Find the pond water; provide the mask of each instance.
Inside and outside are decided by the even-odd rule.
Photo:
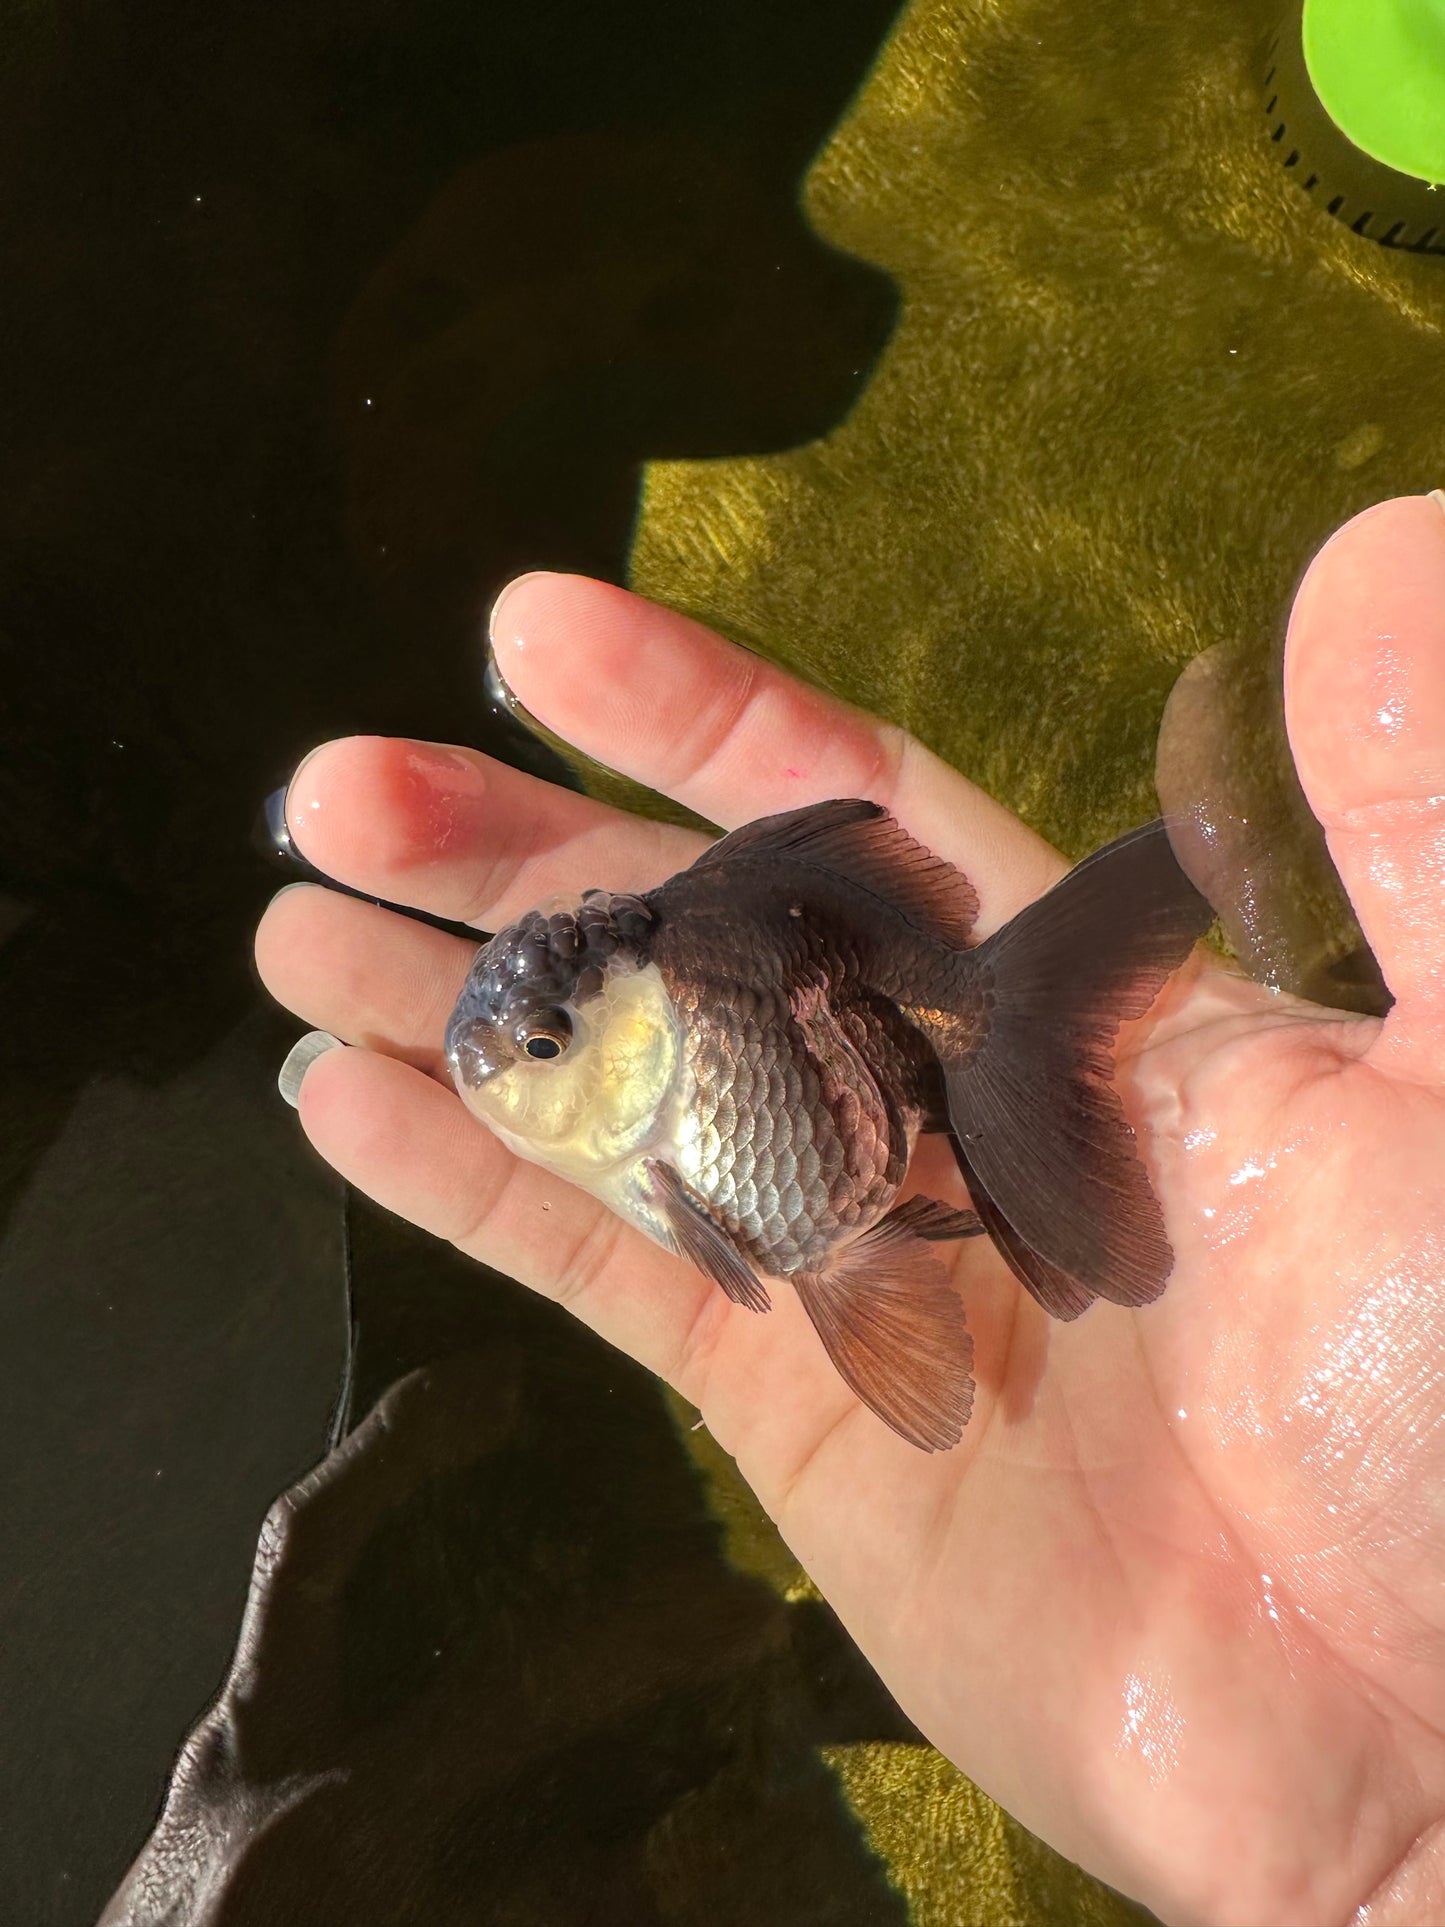
[[[425,1360],[485,1353],[526,1420],[504,1467],[509,1517],[450,1527],[482,1568],[490,1637],[514,1664],[519,1614],[550,1652],[543,1598],[586,1598],[597,1658],[613,1665],[629,1564],[668,1593],[648,1546],[684,1535],[671,1583],[687,1596],[734,1590],[673,1425],[645,1377],[354,1199],[310,1156],[273,1084],[294,1026],[268,1005],[249,969],[249,932],[281,874],[257,833],[263,800],[315,740],[360,729],[465,740],[561,773],[482,698],[481,617],[500,582],[538,563],[623,579],[643,459],[777,446],[827,430],[891,329],[897,296],[887,276],[823,247],[794,208],[799,173],[858,85],[890,23],[888,4],[479,8],[455,5],[83,9],[59,3],[11,16],[0,51],[4,320],[0,327],[0,668],[4,689],[0,903],[4,1515],[0,1636],[0,1913],[35,1927],[93,1922],[151,1828],[179,1744],[216,1692],[232,1654],[261,1516],[324,1449],[348,1354],[348,1264],[356,1324],[354,1411]],[[639,1734],[626,1813],[598,1819],[586,1747],[640,1714],[636,1695],[592,1713],[581,1659],[575,1791],[493,1805],[504,1827],[532,1829],[539,1868],[582,1826],[627,1837],[703,1772],[714,1709],[672,1708],[662,1741]],[[454,239],[491,337],[378,423],[457,291],[443,272]],[[352,1719],[384,1722],[397,1598],[384,1593],[353,1611]],[[429,284],[389,306],[386,287],[428,221],[450,226]],[[752,1627],[713,1673],[775,1664]],[[332,1884],[337,1919],[393,1918]],[[265,1918],[308,1918],[300,1887]],[[495,1882],[495,1839],[471,1871]]]

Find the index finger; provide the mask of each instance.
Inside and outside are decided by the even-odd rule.
[[[554,733],[595,760],[674,799],[723,827],[828,798],[860,795],[887,807],[925,846],[966,870],[980,895],[983,934],[1055,882],[1065,866],[1056,852],[998,803],[905,733],[809,686],[688,618],[613,585],[578,576],[538,573],[517,579],[500,597],[492,614],[492,644],[499,673],[526,709]]]

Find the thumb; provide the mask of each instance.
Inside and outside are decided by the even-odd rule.
[[[1286,716],[1294,760],[1311,807],[1326,831],[1331,854],[1395,1000],[1380,1047],[1427,1055],[1436,1066],[1445,1065],[1445,495],[1398,498],[1367,510],[1338,531],[1314,559],[1297,596],[1290,622],[1285,665]]]

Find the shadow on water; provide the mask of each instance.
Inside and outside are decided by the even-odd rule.
[[[623,574],[643,459],[775,448],[823,434],[849,410],[895,319],[892,283],[819,243],[796,210],[802,172],[862,79],[892,19],[888,0],[604,8],[557,0],[515,10],[447,4],[87,8],[28,9],[0,49],[0,1234],[6,1312],[5,1541],[0,1580],[4,1912],[43,1927],[92,1921],[145,1834],[177,1743],[218,1684],[234,1640],[257,1519],[319,1453],[344,1354],[339,1189],[307,1157],[270,1081],[293,1026],[265,1007],[248,969],[249,933],[274,882],[248,841],[259,802],[315,740],[354,729],[471,739],[540,770],[547,755],[482,710],[479,623],[498,584],[529,565]],[[270,1919],[469,1919],[468,1884],[575,1856],[578,1899],[546,1917],[598,1919],[597,1886],[619,1873],[617,1918],[693,1919],[692,1877],[714,1849],[706,1798],[752,1800],[737,1733],[787,1768],[796,1798],[828,1805],[805,1748],[829,1718],[800,1715],[782,1752],[759,1742],[757,1721],[787,1720],[822,1639],[839,1694],[873,1692],[850,1648],[726,1569],[650,1381],[499,1281],[490,1288],[377,1212],[357,1208],[358,1411],[402,1371],[427,1368],[398,1398],[401,1472],[371,1495],[361,1472],[381,1433],[360,1432],[312,1497],[345,1665],[294,1727],[279,1688],[257,1701],[266,1757],[288,1774],[357,1769],[328,1823],[336,1869],[361,1818],[405,1860],[402,1781],[455,1831],[415,1915],[337,1877],[331,1916],[298,1885],[319,1845],[302,1801],[268,1847]],[[500,1675],[571,1652],[601,1582],[587,1675],[529,1756],[518,1733],[536,1707]],[[462,1384],[501,1403],[437,1488],[419,1386]],[[388,1692],[393,1658],[434,1608],[449,1617],[443,1674]],[[880,1921],[891,1907],[840,1814],[838,1873]],[[330,1636],[313,1613],[288,1664],[325,1671]],[[468,1694],[496,1726],[469,1782]],[[551,1588],[529,1649],[538,1559]],[[348,1552],[326,1534],[351,1505]],[[447,1705],[431,1781],[433,1709]],[[745,1682],[750,1715],[724,1714]]]

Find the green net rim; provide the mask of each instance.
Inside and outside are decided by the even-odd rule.
[[[1303,0],[1303,50],[1310,81],[1331,121],[1363,152],[1395,170],[1436,185],[1445,183],[1445,0]],[[1442,216],[1445,212],[1445,189],[1442,185]]]

